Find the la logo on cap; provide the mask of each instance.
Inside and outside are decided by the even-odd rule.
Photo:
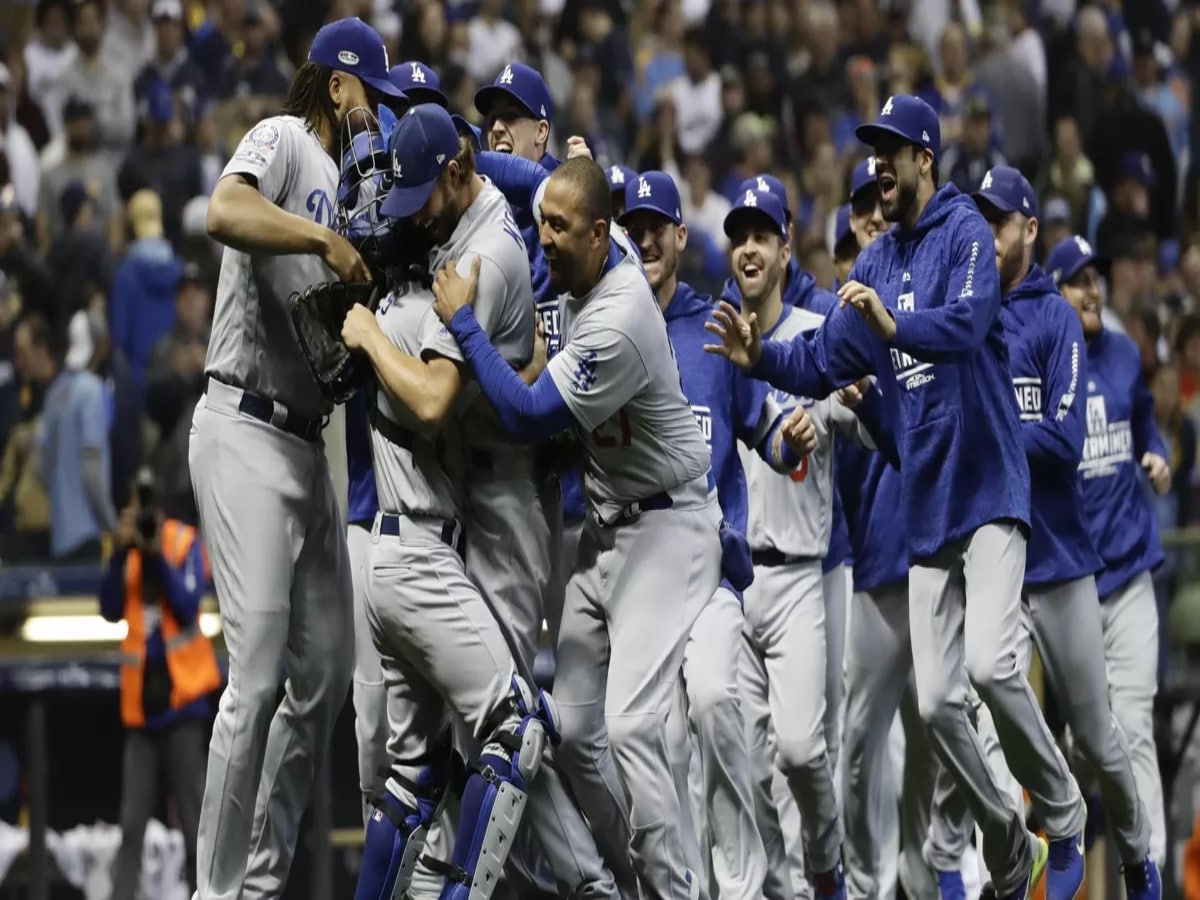
[[[1075,236],[1075,240],[1077,247],[1082,254],[1088,255],[1092,255],[1093,253],[1092,249],[1086,239],[1080,236]]]
[[[749,207],[757,207],[757,199],[755,193],[748,189],[743,200],[743,205]]]
[[[398,154],[398,148],[393,150],[392,155],[392,173],[395,180],[402,180],[402,169]]]
[[[757,179],[757,189],[762,192],[770,193],[770,188],[765,179],[760,176]]]
[[[638,193],[638,198],[646,198],[651,196],[652,192],[650,183],[644,178],[639,178]]]
[[[893,110],[893,97],[889,96],[881,111],[881,116],[888,116],[892,114]]]
[[[610,177],[614,184],[623,184],[625,180],[624,175],[619,166],[614,165],[611,169]]]
[[[985,175],[980,190],[986,191],[992,187],[993,179],[991,169]]]
[[[337,56],[338,60],[344,64],[350,66],[356,66],[359,62],[359,56],[355,53],[349,50],[341,50]]]
[[[497,80],[497,83],[502,84],[510,84],[514,81],[514,76],[511,65],[506,65],[501,75]]]
[[[411,80],[415,83],[425,84],[426,78],[419,64],[414,62],[411,67]]]

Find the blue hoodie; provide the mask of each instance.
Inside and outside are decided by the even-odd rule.
[[[1082,328],[1075,312],[1059,293],[1052,279],[1036,263],[1023,281],[1005,296],[1001,313],[1010,353],[1010,368],[1021,419],[1021,431],[1030,471],[1031,489],[1031,533],[1027,549],[1025,585],[1035,587],[1090,576],[1102,567],[1091,542],[1083,518],[1081,493],[1074,473],[1079,466],[1085,435],[1085,403],[1075,402],[1078,389],[1087,382],[1087,366]]]
[[[124,352],[140,395],[145,395],[146,371],[156,344],[174,325],[176,313],[176,295],[183,267],[169,242],[162,238],[148,238],[133,241],[116,273],[110,297],[110,325],[112,342]]]
[[[345,419],[348,479],[348,523],[372,523],[378,508],[376,482],[374,474],[368,415],[371,392],[364,387],[345,403]]]
[[[906,528],[910,562],[928,559],[949,542],[965,539],[983,524],[999,521],[1029,522],[1030,481],[1008,367],[1008,354],[999,314],[1001,298],[992,232],[970,198],[948,184],[934,194],[912,230],[895,227],[862,251],[849,278],[873,287],[895,319],[896,331],[890,346],[874,335],[854,308],[838,307],[812,336],[785,343],[766,342],[754,375],[796,394],[821,398],[866,374],[875,374],[899,429],[901,472],[901,505],[908,517]]]
[[[754,380],[723,358],[703,351],[712,340],[705,327],[712,314],[711,297],[698,294],[686,283],[680,282],[664,313],[668,334],[680,372],[682,388],[707,439],[712,459],[711,467],[724,520],[744,535],[747,529],[748,499],[746,478],[736,444],[738,440],[754,448],[756,436],[760,441],[767,427],[775,424],[760,421],[769,386]]]
[[[1082,489],[1083,513],[1093,543],[1105,567],[1097,574],[1097,587],[1102,601],[1138,575],[1159,565],[1164,559],[1156,520],[1142,482],[1140,459],[1148,451],[1170,459],[1155,424],[1153,398],[1142,377],[1140,355],[1134,342],[1127,336],[1106,329],[1087,343],[1088,365],[1086,422],[1087,434],[1078,473]]]
[[[838,298],[833,294],[817,286],[814,276],[802,269],[794,257],[789,260],[785,273],[782,294],[783,305],[806,309],[827,316],[838,306]],[[723,288],[720,299],[740,308],[742,299],[736,278],[728,277]]]
[[[849,547],[853,559],[854,591],[872,591],[889,584],[906,580],[909,568],[907,547],[897,547],[897,536],[904,533],[904,512],[901,506],[901,472],[888,462],[883,454],[848,441],[842,441],[837,446],[836,469],[838,496],[842,497]]]

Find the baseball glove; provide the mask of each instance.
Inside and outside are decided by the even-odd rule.
[[[339,404],[351,398],[370,370],[368,363],[348,350],[341,339],[342,327],[346,314],[357,302],[374,311],[383,290],[371,283],[326,282],[310,285],[302,292],[293,293],[289,299],[289,309],[301,349],[324,396],[332,403]]]

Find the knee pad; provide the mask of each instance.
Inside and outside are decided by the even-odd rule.
[[[410,885],[417,862],[424,849],[428,831],[451,776],[451,760],[445,756],[434,764],[419,768],[404,767],[393,771],[382,793],[375,801],[368,817],[362,860],[354,900],[401,900]]]
[[[541,690],[535,696],[519,676],[513,676],[512,694],[491,717],[499,722],[485,739],[477,769],[470,774],[462,793],[461,816],[451,860],[447,863],[426,858],[425,863],[446,877],[440,900],[489,900],[499,880],[525,810],[529,785],[540,769],[548,745],[560,741],[556,709],[550,696]]]

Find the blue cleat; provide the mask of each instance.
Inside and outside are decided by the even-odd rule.
[[[939,896],[940,900],[966,900],[965,884],[960,871],[942,871],[938,870],[937,876]]]
[[[1083,834],[1079,833],[1062,839],[1054,840],[1049,843],[1049,858],[1046,870],[1046,900],[1073,900],[1078,895],[1084,880],[1085,863]]]
[[[812,879],[814,890],[814,900],[847,900],[846,887],[843,867],[840,861],[834,868],[826,872],[815,873]]]
[[[1140,863],[1123,867],[1123,873],[1127,896],[1127,900],[1161,900],[1162,894],[1161,878],[1157,865],[1148,857]]]

